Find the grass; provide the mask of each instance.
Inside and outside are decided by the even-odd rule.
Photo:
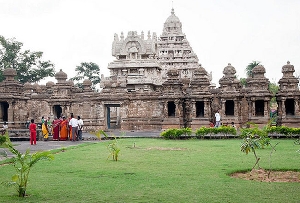
[[[273,183],[250,181],[231,178],[228,174],[237,171],[250,170],[255,161],[253,154],[246,155],[239,150],[241,140],[166,140],[142,138],[118,140],[121,150],[118,162],[112,160],[111,156],[107,161],[109,153],[107,149],[108,141],[103,141],[88,145],[82,145],[75,148],[66,148],[66,151],[55,154],[55,161],[40,161],[31,172],[27,192],[28,196],[23,199],[16,196],[16,191],[2,187],[0,191],[0,198],[1,202],[99,202],[206,202],[290,202],[299,202],[300,183]],[[294,145],[292,140],[276,140],[275,142],[280,142],[272,156],[272,164],[273,168],[284,170],[291,169],[300,171],[300,155],[296,152],[300,146]],[[261,158],[260,167],[269,168],[269,158],[270,148],[256,151]],[[5,165],[1,167],[0,180],[6,180],[11,177],[14,171],[12,166]]]

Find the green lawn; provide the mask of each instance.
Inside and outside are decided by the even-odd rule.
[[[41,161],[32,169],[27,190],[28,197],[19,198],[13,188],[0,187],[0,202],[46,202],[50,203],[71,202],[175,202],[243,202],[247,203],[264,202],[276,202],[285,203],[300,202],[300,183],[276,183],[249,181],[231,178],[228,174],[235,171],[251,169],[255,162],[253,153],[246,155],[240,151],[241,140],[170,140],[139,138],[117,140],[121,150],[118,162],[112,161],[111,157],[107,160],[109,153],[106,147],[110,141],[101,141],[97,143],[84,144],[74,148],[69,148],[64,152],[56,153],[54,161]],[[279,142],[271,158],[273,168],[282,169],[295,169],[300,170],[300,154],[296,152],[300,147],[293,144],[293,140],[272,140],[273,143]],[[269,163],[270,148],[257,150],[257,154],[261,157],[260,166],[264,168],[269,168]],[[7,180],[14,174],[13,166],[1,166],[0,181]]]

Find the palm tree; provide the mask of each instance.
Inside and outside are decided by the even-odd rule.
[[[261,63],[257,61],[252,61],[251,64],[250,62],[246,68],[246,73],[247,77],[252,77],[253,75],[252,71],[254,67],[255,67]]]
[[[49,151],[39,151],[32,154],[30,154],[30,150],[28,148],[25,153],[22,153],[17,150],[11,142],[9,138],[7,131],[5,135],[6,136],[0,136],[2,137],[0,141],[1,148],[2,147],[7,148],[11,153],[15,155],[11,160],[11,165],[15,168],[16,172],[16,174],[12,176],[12,177],[11,181],[6,181],[2,182],[3,185],[8,186],[15,186],[16,189],[18,193],[19,197],[25,197],[26,193],[27,185],[29,174],[32,168],[38,161],[43,160],[53,160],[54,158],[53,154]],[[1,155],[7,157],[7,152],[2,150]]]

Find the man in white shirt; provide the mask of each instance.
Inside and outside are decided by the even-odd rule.
[[[69,126],[72,126],[72,141],[76,141],[76,140],[78,136],[78,120],[74,118],[73,112],[71,115],[71,118],[69,122]]]
[[[77,121],[78,119],[78,140],[80,140],[81,142],[82,138],[82,130],[84,123],[83,125],[83,121],[79,115]]]
[[[217,112],[215,114],[215,121],[216,119],[215,127],[219,127],[220,126],[220,122],[221,118],[219,112],[219,110],[217,110]]]

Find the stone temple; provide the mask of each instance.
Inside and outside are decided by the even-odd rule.
[[[243,87],[235,75],[237,70],[230,64],[224,67],[223,76],[219,81],[220,86],[216,88],[211,82],[211,76],[202,66],[182,30],[182,24],[172,8],[171,14],[163,25],[162,35],[158,36],[154,33],[149,33],[130,31],[126,37],[123,33],[119,35],[115,34],[112,44],[112,54],[116,59],[107,65],[110,72],[110,77],[101,77],[101,92],[94,92],[91,88],[91,81],[84,80],[82,89],[75,87],[73,82],[68,80],[67,74],[61,70],[55,74],[56,83],[47,81],[46,85],[31,84],[27,83],[23,85],[14,79],[17,72],[13,69],[6,69],[3,73],[6,79],[0,83],[0,123],[8,120],[9,128],[23,128],[28,117],[40,121],[42,116],[58,117],[62,115],[69,117],[71,112],[82,117],[85,124],[85,130],[104,129],[102,130],[117,129],[124,131],[138,131],[163,130],[169,128],[191,127],[193,129],[209,125],[209,121],[214,119],[215,112],[219,110],[223,124],[234,122],[238,126],[242,125],[249,121],[262,126],[267,124],[270,119],[270,101],[273,96],[268,89],[269,79],[265,77],[265,68],[260,64],[253,69],[253,76],[247,79],[248,87]],[[299,109],[300,103],[299,81],[294,75],[294,66],[289,62],[282,67],[282,77],[279,81],[279,91],[276,96],[278,107],[278,125],[297,126],[300,121],[300,113]]]

